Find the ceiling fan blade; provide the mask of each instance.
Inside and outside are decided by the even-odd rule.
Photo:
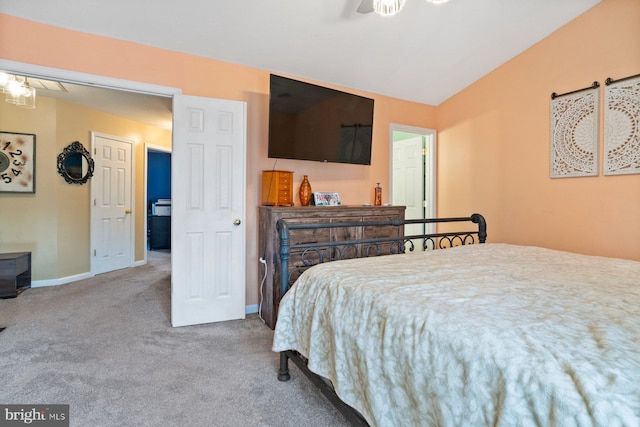
[[[374,11],[373,6],[373,0],[362,0],[357,10],[358,13],[365,14],[370,13]]]

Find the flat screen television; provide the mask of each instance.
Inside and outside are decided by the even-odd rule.
[[[371,157],[372,131],[374,100],[372,99],[271,74],[270,79],[268,157],[316,161],[370,165]]]

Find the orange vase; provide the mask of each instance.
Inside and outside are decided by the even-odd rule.
[[[300,202],[302,206],[308,206],[311,200],[312,190],[307,175],[304,175],[303,180],[300,186],[299,192],[299,196]]]

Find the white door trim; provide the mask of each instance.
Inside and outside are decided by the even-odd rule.
[[[427,162],[425,170],[429,171],[429,176],[425,177],[428,183],[425,187],[425,199],[427,202],[426,217],[433,218],[437,216],[436,201],[436,154],[437,156],[436,147],[436,130],[393,123],[389,124],[389,157],[390,161],[389,174],[389,181],[390,197],[392,197],[393,181],[393,131],[412,133],[429,136],[426,140],[426,148],[429,154],[426,157],[425,161]]]
[[[65,83],[77,84],[117,90],[133,92],[144,94],[167,97],[182,93],[181,89],[177,88],[109,77],[37,65],[32,64],[0,59],[0,70],[12,73],[20,74],[29,77],[56,80]]]
[[[172,148],[165,147],[148,143],[145,143],[144,148],[144,176],[143,195],[145,204],[144,227],[144,237],[145,235],[143,264],[147,263],[148,230],[148,206],[145,205],[148,199],[148,160],[149,150],[171,153],[172,152]]]
[[[75,84],[91,86],[165,97],[172,97],[176,94],[181,94],[182,90],[179,88],[152,84],[141,82],[85,73],[69,70],[32,64],[4,59],[0,59],[0,69],[6,72],[13,73],[35,78],[40,78]],[[91,249],[90,258],[92,258],[93,251]]]

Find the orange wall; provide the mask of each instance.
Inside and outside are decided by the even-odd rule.
[[[54,27],[0,14],[0,57],[9,60],[78,72],[180,88],[184,94],[243,101],[247,103],[247,304],[257,304],[259,300],[258,286],[260,276],[257,243],[257,207],[260,200],[261,170],[273,168],[274,160],[267,157],[269,72],[194,56]],[[278,160],[277,168],[294,171],[294,189],[298,188],[304,174],[308,175],[314,191],[339,191],[344,204],[372,203],[375,183],[379,181],[384,188],[389,188],[389,123],[395,123],[426,128],[435,128],[435,107],[391,98],[360,91],[348,90],[353,93],[374,98],[375,102],[372,159],[372,166],[336,164],[289,160]],[[15,37],[16,34],[29,34],[29,37]],[[383,201],[387,202],[388,190]]]
[[[438,129],[438,216],[465,215],[476,211],[486,215],[489,226],[489,241],[536,245],[598,255],[640,259],[640,175],[549,179],[549,101],[551,92],[562,93],[590,85],[595,80],[603,83],[607,77],[617,78],[640,73],[640,2],[636,0],[605,0],[598,5],[439,106],[434,107],[357,91],[352,92],[376,99],[373,135],[372,167],[284,160],[278,160],[277,168],[295,171],[295,189],[304,174],[308,174],[314,191],[339,191],[345,204],[370,203],[376,181],[388,190],[389,164],[389,123]],[[272,169],[274,160],[267,157],[268,72],[208,59],[57,28],[0,14],[0,58],[81,72],[181,88],[184,94],[247,101],[247,304],[257,304],[260,269],[258,263],[256,212],[259,201],[261,169]],[[30,37],[13,37],[27,33]]]
[[[590,177],[549,179],[550,93],[563,93],[589,86],[595,81],[600,82],[600,163],[602,165],[604,80],[608,77],[616,79],[640,73],[640,0],[605,0],[532,47],[437,107],[437,128],[439,132],[438,159],[438,216],[445,216],[477,211],[486,215],[488,225],[489,241],[534,245],[583,253],[640,260],[640,175],[606,176]]]

